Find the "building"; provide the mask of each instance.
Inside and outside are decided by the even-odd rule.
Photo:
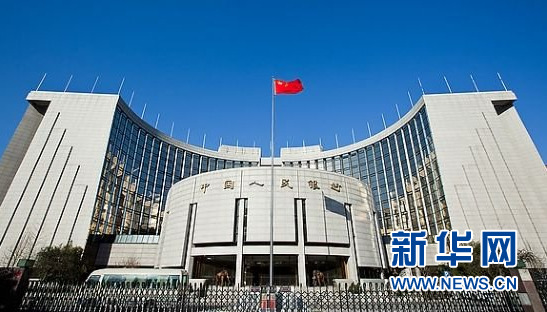
[[[261,149],[225,146],[214,151],[183,143],[158,131],[137,116],[118,95],[33,91],[26,96],[29,105],[0,161],[0,259],[11,266],[21,259],[32,258],[42,247],[70,242],[85,247],[85,253],[99,266],[122,266],[128,259],[143,266],[185,267],[196,277],[210,278],[215,271],[223,268],[230,271],[237,284],[255,283],[257,274],[260,280],[269,231],[264,225],[270,219],[262,215],[269,208],[263,194],[271,189],[269,178],[269,159],[262,158]],[[368,139],[340,148],[324,151],[320,146],[281,149],[280,157],[275,159],[275,181],[276,211],[284,213],[274,217],[277,264],[292,272],[285,277],[289,283],[309,284],[313,265],[337,278],[353,279],[376,276],[377,269],[388,266],[389,233],[399,230],[428,230],[428,263],[432,264],[435,252],[434,236],[443,229],[474,230],[476,240],[481,230],[509,229],[518,231],[518,248],[527,248],[547,260],[547,171],[515,108],[516,95],[509,91],[425,95],[400,120]],[[330,187],[334,182],[341,186],[339,194]],[[284,188],[284,179],[294,184],[293,189]]]
[[[155,264],[162,267],[185,267],[192,271],[195,278],[212,279],[218,271],[225,270],[238,281],[245,285],[266,285],[269,279],[269,227],[271,180],[271,172],[269,167],[229,169],[201,174],[188,178],[172,186],[167,200],[162,231]],[[371,272],[382,266],[383,252],[372,205],[372,195],[368,187],[356,179],[339,174],[309,169],[284,167],[275,169],[273,190],[275,194],[274,215],[274,260],[276,271],[274,282],[279,285],[313,284],[313,270],[320,270],[329,282],[335,279],[357,279],[358,270]]]

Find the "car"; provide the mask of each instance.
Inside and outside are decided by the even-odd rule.
[[[126,287],[129,288],[166,288],[175,289],[181,286],[187,285],[188,281],[188,274],[186,270],[182,269],[166,269],[144,268],[106,268],[93,271],[86,280],[86,285],[91,287],[100,286]]]

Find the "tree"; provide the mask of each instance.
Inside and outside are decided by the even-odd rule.
[[[10,246],[2,255],[0,261],[0,266],[6,266],[15,267],[19,260],[29,258],[33,256],[30,253],[31,247],[36,238],[35,231],[26,231],[23,235],[19,244]]]
[[[469,244],[473,249],[473,261],[470,263],[459,263],[457,268],[451,268],[450,271],[452,275],[468,276],[487,276],[492,279],[498,276],[506,276],[510,275],[509,269],[501,264],[490,264],[488,268],[482,268],[480,264],[481,250],[481,245],[477,242],[472,242]],[[525,262],[528,267],[543,267],[543,260],[535,254],[531,249],[521,249],[517,251],[517,260]],[[448,269],[449,268],[445,265],[440,267],[440,272]]]
[[[39,278],[45,281],[72,282],[71,283],[79,281],[85,277],[86,267],[82,259],[83,251],[81,247],[74,246],[70,243],[65,245],[45,247],[38,253],[35,265],[34,266],[34,275]]]
[[[527,267],[534,268],[539,268],[543,267],[543,263],[542,259],[535,254],[531,249],[527,249],[526,248],[518,250],[517,255],[518,260],[523,261],[526,265]]]
[[[468,263],[459,263],[457,267],[450,269],[452,275],[461,276],[487,276],[491,278],[491,279],[497,276],[506,276],[510,275],[509,270],[501,264],[492,264],[487,268],[482,268],[480,263],[481,253],[481,247],[480,243],[476,242],[472,242],[469,244],[473,249],[473,257],[472,262]]]
[[[122,261],[118,263],[118,267],[119,266],[126,268],[135,268],[140,266],[140,262],[139,262],[138,258],[134,257],[129,257],[122,260]]]

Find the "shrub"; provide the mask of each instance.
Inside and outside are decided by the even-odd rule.
[[[34,266],[34,275],[44,281],[53,281],[75,283],[85,278],[86,268],[82,260],[83,249],[81,247],[73,246],[70,243],[65,245],[45,247],[38,253],[35,265]]]

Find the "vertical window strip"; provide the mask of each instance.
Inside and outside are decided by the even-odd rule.
[[[394,214],[393,208],[389,201],[390,197],[390,190],[389,186],[390,186],[387,179],[387,174],[386,165],[384,159],[385,159],[384,152],[384,148],[380,141],[380,157],[382,165],[383,173],[383,178],[385,185],[385,189],[387,200],[388,198],[387,207],[390,212],[390,216],[389,218],[391,222],[391,226],[385,228],[386,232],[386,234],[388,234],[393,230],[395,225]],[[382,208],[383,211],[384,208],[384,204],[382,199],[380,195],[380,204]],[[387,141],[388,151],[388,156],[389,154],[389,143],[387,138],[381,141]],[[380,188],[378,189],[379,193],[381,192]]]
[[[126,228],[126,222],[127,214],[130,213],[131,215],[130,220],[132,220],[138,189],[138,183],[139,183],[142,165],[142,150],[140,154],[138,148],[141,136],[141,129],[136,127],[132,127],[132,136],[134,131],[138,132],[137,133],[136,138],[131,165],[129,177],[129,183],[127,193],[123,203],[124,207],[123,213],[121,219],[121,223],[122,225],[119,234],[129,234],[131,230],[131,221]],[[137,171],[137,178],[133,182],[135,171]],[[139,166],[135,168],[135,163],[139,160]],[[134,191],[131,191],[133,184],[135,187]],[[141,159],[138,159],[139,154]]]
[[[169,168],[170,168],[169,164],[170,160],[173,162],[173,168],[175,160],[174,158],[171,160],[170,157],[172,146],[168,144],[167,151],[167,155],[165,163],[163,180],[161,186],[161,192],[159,206],[158,211],[156,217],[156,230],[155,235],[159,235],[160,231],[162,216],[165,209],[165,202],[164,197],[166,198],[168,190],[166,184],[168,173]],[[174,173],[173,171],[171,174],[173,180]],[[173,183],[171,182],[170,188]]]
[[[418,191],[416,191],[416,187],[413,187],[414,191],[418,193],[420,194],[420,201],[422,205],[422,212],[425,225],[429,236],[432,237],[433,233],[432,228],[429,222],[428,213],[426,204],[424,196],[425,196],[422,185],[420,177],[418,160],[417,159],[416,154],[415,148],[416,150],[416,144],[414,141],[414,137],[411,132],[410,133],[410,146],[412,150],[413,155],[415,155],[413,158],[415,171],[411,174],[416,178],[418,187]],[[414,125],[414,129],[416,132],[416,117],[411,121]],[[412,131],[412,126],[411,128],[409,124],[409,130]]]
[[[381,144],[378,142],[376,142],[373,147],[372,150],[373,169],[374,169],[376,192],[373,192],[373,195],[377,198],[379,205],[377,208],[379,212],[380,218],[380,223],[383,234],[384,236],[387,232],[387,231],[384,219],[384,214],[382,206],[381,207],[380,189],[378,181],[379,180],[378,175],[378,166],[376,160],[376,152],[375,150],[376,144]]]
[[[244,203],[244,207],[243,224],[243,242],[244,244],[247,240],[247,227],[248,209],[248,201],[245,201]]]
[[[416,144],[421,156],[420,159],[421,162],[418,167],[419,169],[421,166],[426,186],[420,185],[427,191],[427,195],[429,202],[428,206],[426,202],[427,219],[429,220],[428,229],[428,233],[432,236],[436,235],[440,231],[437,227],[437,220],[435,214],[433,203],[433,199],[431,189],[431,183],[427,171],[426,160],[426,156],[423,150],[427,147],[422,146],[421,142],[418,138],[414,144]],[[418,115],[419,118],[415,118],[417,137],[424,136],[423,128],[423,124],[421,119],[421,115]],[[421,177],[418,169],[418,178],[421,184]],[[424,200],[425,203],[425,197]]]
[[[142,196],[141,207],[139,214],[139,219],[137,224],[138,228],[137,230],[137,234],[143,234],[143,220],[145,214],[146,204],[148,197],[148,192],[150,192],[149,186],[151,181],[150,182],[152,165],[153,156],[152,158],[153,150],[156,140],[156,138],[152,136],[152,142],[150,146],[149,157],[146,171],[145,179],[146,179],[144,188]]]
[[[158,151],[158,157],[157,157],[153,179],[154,179],[153,185],[151,191],[151,198],[149,207],[148,212],[148,218],[147,231],[143,234],[150,235],[150,223],[154,213],[159,220],[161,196],[158,203],[155,199],[162,195],[156,193],[156,189],[158,181],[158,173],[160,169],[160,164],[162,157],[162,153],[164,152],[163,147],[164,142],[159,140]],[[154,209],[157,205],[157,211],[154,211]],[[153,225],[156,226],[158,220],[156,220],[156,224]],[[157,228],[153,230],[157,230]],[[165,179],[165,172],[164,177]],[[157,233],[156,231],[153,232]]]
[[[402,148],[404,153],[405,159],[403,160],[406,165],[407,169],[408,177],[406,174],[403,177],[405,187],[405,191],[411,219],[412,223],[412,230],[421,230],[420,221],[419,223],[418,217],[416,199],[414,192],[414,184],[412,180],[412,175],[409,157],[408,145],[405,138],[406,134],[404,130],[408,128],[408,124],[405,124],[400,130],[400,134],[402,142]],[[404,167],[403,172],[404,174]]]
[[[308,243],[307,226],[307,219],[306,208],[305,199],[296,199],[299,200],[301,202],[302,208],[303,230],[304,242],[306,244]]]
[[[389,157],[389,163],[392,181],[392,183],[388,185],[387,177],[387,173],[386,166],[384,166],[385,173],[386,177],[386,185],[388,193],[388,203],[391,211],[393,223],[393,230],[400,230],[402,227],[402,218],[401,211],[399,205],[399,195],[397,191],[396,183],[395,170],[393,162],[393,156],[391,152],[392,151],[390,139],[394,135],[392,134],[387,139],[387,153]],[[395,216],[397,216],[397,222],[395,222]]]
[[[297,199],[295,199],[294,202],[294,212],[293,210],[294,216],[294,220],[295,238],[295,243],[297,244],[299,243],[298,234],[299,233],[298,228],[298,218]]]
[[[186,225],[184,243],[183,248],[182,263],[181,263],[183,268],[187,267],[186,266],[190,236],[191,225],[193,221],[194,210],[197,210],[197,203],[192,203],[189,205],[187,221]]]
[[[144,200],[143,194],[140,194],[140,187],[143,182],[142,181],[143,168],[145,157],[147,141],[149,136],[143,130],[139,130],[145,134],[143,134],[144,138],[141,158],[139,166],[139,171],[135,190],[135,194],[133,204],[129,227],[129,235],[138,233],[138,227],[134,229],[135,220],[137,212],[137,202],[139,201],[139,197],[141,197],[141,205]]]
[[[439,216],[441,220],[443,228],[441,229],[448,229],[445,222],[445,216],[443,216],[444,213],[440,203],[441,197],[444,196],[442,189],[436,184],[441,183],[440,179],[438,183],[434,176],[430,178],[428,173],[427,175],[429,181],[430,189],[432,185],[436,190],[435,194],[435,198],[432,197],[432,202],[436,215],[436,217]],[[427,113],[424,106],[422,113],[420,116],[420,120],[422,124],[423,134],[426,139],[425,147],[427,151],[429,163],[432,172],[436,170],[435,165],[436,161],[434,158],[433,142],[427,142],[427,138],[431,135],[426,131],[426,126],[428,122],[427,117]],[[438,224],[439,219],[436,223]]]
[[[232,242],[235,244],[237,244],[237,239],[238,233],[239,227],[238,229],[239,211],[239,207],[242,201],[246,200],[241,198],[237,198],[235,199],[234,214],[233,234],[233,238]]]
[[[411,213],[410,207],[410,203],[408,199],[408,192],[403,169],[403,161],[407,161],[401,158],[401,152],[405,153],[404,150],[404,145],[401,147],[399,147],[399,137],[403,138],[404,134],[403,135],[402,130],[398,130],[395,134],[396,139],[395,140],[397,155],[399,166],[399,170],[401,178],[400,180],[402,185],[403,192],[402,196],[403,202],[405,206],[405,213],[404,215],[405,223],[407,226],[407,230],[415,229],[414,223],[414,219]],[[410,225],[408,228],[408,222],[410,219]],[[400,204],[400,198],[399,200],[399,206]]]
[[[111,231],[107,231],[104,233],[111,234],[115,234],[118,232],[117,225],[119,218],[118,213],[119,215],[120,205],[124,204],[119,201],[121,201],[122,195],[126,189],[124,186],[127,178],[128,172],[126,167],[127,159],[127,155],[125,155],[123,163],[119,163],[118,168],[116,171],[116,180],[119,181],[118,193],[116,196],[115,211],[111,218],[113,217]],[[122,170],[121,179],[118,179],[117,174]]]

